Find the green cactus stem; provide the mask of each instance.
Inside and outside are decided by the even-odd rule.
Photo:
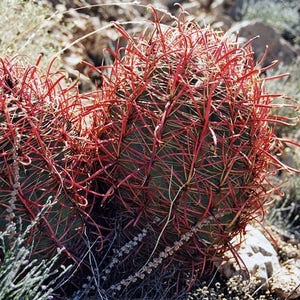
[[[280,121],[279,117],[271,115],[272,96],[264,90],[264,78],[260,75],[264,70],[255,62],[251,41],[243,46],[220,32],[207,28],[200,28],[196,23],[179,20],[174,26],[163,25],[154,12],[155,20],[151,28],[137,38],[130,37],[121,26],[115,25],[127,42],[126,47],[117,49],[112,66],[108,68],[108,74],[103,80],[101,105],[106,108],[106,124],[100,136],[103,142],[100,148],[102,165],[109,165],[103,177],[108,185],[107,197],[103,197],[102,204],[114,203],[123,216],[123,228],[125,232],[135,228],[146,228],[150,225],[153,231],[153,239],[140,251],[145,251],[145,257],[156,255],[166,247],[171,246],[196,225],[198,230],[171,258],[178,268],[203,274],[209,262],[217,260],[230,245],[231,238],[244,230],[246,224],[264,213],[264,205],[270,198],[270,189],[277,188],[269,185],[268,176],[280,169],[289,170],[275,156],[283,147],[273,131],[273,124]],[[171,262],[166,259],[163,264],[167,266]]]
[[[0,230],[4,230],[8,223],[15,222],[21,217],[24,228],[36,217],[44,206],[50,201],[52,205],[41,218],[37,225],[32,228],[27,242],[32,248],[32,255],[42,257],[51,257],[57,253],[57,248],[63,248],[67,258],[77,261],[82,254],[82,241],[81,236],[87,222],[92,223],[89,213],[91,206],[87,197],[90,192],[92,175],[89,168],[92,159],[89,155],[88,145],[82,137],[78,138],[80,126],[76,130],[71,125],[74,119],[79,117],[79,95],[75,85],[66,88],[64,75],[60,73],[44,72],[38,68],[38,63],[32,66],[22,59],[17,57],[11,60],[4,58],[0,60],[0,173]]]

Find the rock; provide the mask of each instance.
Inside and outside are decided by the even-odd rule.
[[[263,65],[265,66],[271,64],[273,60],[278,60],[285,64],[289,64],[296,58],[297,54],[296,52],[290,44],[282,38],[280,34],[270,26],[259,21],[253,20],[251,21],[244,21],[238,22],[229,29],[227,33],[229,35],[238,36],[242,42],[250,40],[252,38],[259,36],[252,44],[256,56],[259,60],[263,56],[267,45],[268,49],[266,60]]]
[[[231,27],[233,23],[231,19],[228,16],[224,15],[217,15],[213,21],[212,22],[211,26],[215,29],[220,29],[225,32],[229,30]]]
[[[246,232],[241,241],[239,237],[234,238],[232,242],[236,252],[236,259],[230,250],[224,254],[225,262],[219,266],[222,274],[228,278],[230,278],[235,275],[241,274],[245,277],[249,277],[246,275],[250,275],[250,280],[254,279],[267,289],[269,280],[280,267],[279,259],[275,250],[267,238],[257,229],[249,225],[246,228]]]
[[[300,258],[295,258],[290,260],[289,260],[280,268],[278,272],[275,272],[272,278],[270,283],[271,287],[271,290],[275,292],[280,298],[285,299],[300,299]]]
[[[231,1],[233,0],[228,0],[226,1],[227,5],[227,8],[228,12],[227,12],[232,19],[238,21],[242,20],[243,16],[243,15],[245,12],[245,8],[249,6],[251,1],[251,4],[256,2],[260,0],[237,0]]]

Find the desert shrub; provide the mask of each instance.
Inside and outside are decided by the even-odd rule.
[[[40,261],[31,259],[31,254],[32,248],[27,242],[31,230],[43,215],[43,210],[34,221],[24,229],[21,222],[15,223],[13,222],[9,223],[4,231],[0,231],[0,299],[21,300],[21,299],[40,300],[47,300],[52,299],[51,295],[56,288],[58,288],[64,276],[68,273],[72,266],[65,267],[65,265],[55,266],[60,258],[63,249],[57,249],[57,253],[49,259],[44,259]],[[48,202],[48,207],[45,207],[44,212],[54,203]]]
[[[64,42],[64,35],[67,36],[69,29],[67,25],[59,26],[61,15],[52,11],[45,1],[25,0],[4,0],[0,2],[0,25],[1,29],[0,48],[1,57],[2,56],[26,55],[32,65],[40,55],[44,55],[44,59],[42,63],[45,68],[53,56],[61,49]],[[60,66],[56,60],[56,67]]]

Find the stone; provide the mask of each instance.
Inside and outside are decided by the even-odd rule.
[[[273,276],[270,282],[271,290],[277,294],[280,298],[285,299],[300,299],[300,258],[295,258],[289,260],[283,264],[279,270],[273,274]]]
[[[225,260],[219,267],[220,271],[225,277],[229,278],[239,274],[246,278],[252,279],[258,282],[265,289],[269,287],[268,283],[269,280],[280,267],[278,256],[274,248],[270,242],[262,233],[262,232],[252,226],[248,225],[245,230],[245,234],[242,239],[238,236],[232,240],[232,244],[235,250],[235,256],[230,250],[223,255]]]
[[[232,21],[228,16],[224,15],[217,15],[213,21],[212,21],[211,25],[213,29],[220,29],[224,32],[228,31],[232,26],[233,22]]]
[[[266,58],[262,66],[266,66],[272,63],[272,61],[277,60],[285,64],[290,64],[296,58],[297,54],[292,45],[285,41],[277,31],[270,26],[262,22],[255,20],[249,21],[243,21],[235,23],[228,31],[227,34],[230,36],[234,36],[238,35],[240,42],[246,42],[252,38],[257,37],[252,45],[255,55],[259,61],[263,56],[267,46],[268,50]]]

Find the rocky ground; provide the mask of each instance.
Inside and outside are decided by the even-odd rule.
[[[297,1],[293,1],[289,7],[286,0],[283,5],[278,4],[273,7],[266,4],[253,6],[256,1],[250,0],[243,0],[187,1],[162,0],[158,1],[139,1],[137,5],[132,1],[118,1],[118,5],[112,5],[110,1],[91,0],[87,1],[54,0],[48,2],[60,18],[59,23],[51,29],[57,33],[57,37],[63,39],[63,43],[67,45],[63,52],[64,65],[72,74],[74,69],[90,77],[96,74],[85,74],[87,67],[82,61],[88,62],[94,65],[108,64],[110,59],[105,49],[114,49],[117,43],[122,43],[122,38],[112,26],[112,22],[119,22],[130,34],[139,35],[147,25],[144,21],[152,18],[149,4],[159,9],[165,23],[173,22],[171,15],[178,16],[183,8],[192,20],[193,19],[204,26],[208,25],[214,28],[219,29],[234,35],[238,34],[240,41],[246,41],[252,38],[256,38],[253,46],[258,59],[263,57],[264,53],[268,47],[266,58],[262,64],[268,65],[275,60],[279,60],[284,65],[294,64],[300,53],[299,28],[299,14],[294,7]],[[269,14],[266,10],[260,18],[253,15],[257,9],[265,10],[269,9]],[[61,35],[62,25],[69,29],[69,36],[65,33]],[[90,88],[83,83],[82,89],[85,90]],[[270,0],[271,4],[277,0]]]

